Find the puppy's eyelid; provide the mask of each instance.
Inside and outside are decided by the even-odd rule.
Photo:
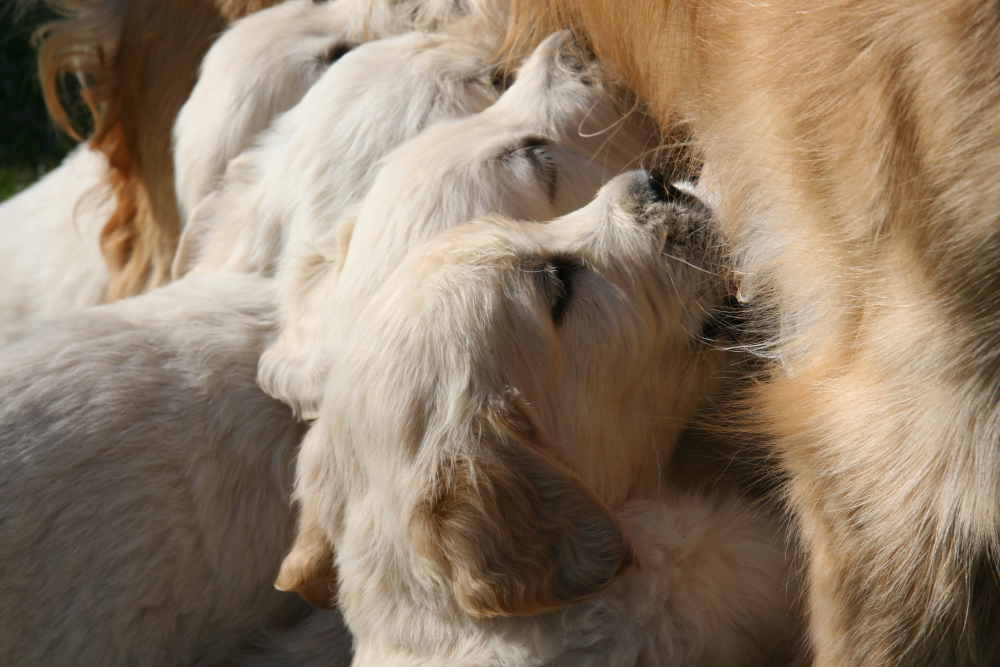
[[[341,42],[337,42],[330,47],[319,57],[320,61],[327,65],[331,65],[345,55],[354,48],[353,45]]]
[[[580,262],[572,258],[564,257],[557,257],[550,260],[541,270],[542,286],[550,305],[550,310],[553,323],[557,326],[561,324],[565,317],[574,292],[575,276],[583,267]]]

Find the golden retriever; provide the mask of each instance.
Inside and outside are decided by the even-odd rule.
[[[60,99],[60,79],[67,74],[82,86],[81,98],[91,110],[95,124],[90,146],[106,154],[117,206],[103,229],[101,241],[110,276],[107,296],[110,300],[139,293],[169,281],[171,264],[181,230],[171,146],[171,127],[196,82],[200,64],[210,46],[230,22],[277,3],[274,0],[19,0],[23,4],[43,1],[64,17],[40,29],[39,65],[45,100],[54,119],[72,135],[79,137]],[[352,34],[357,42],[414,28],[431,29],[455,17],[480,12],[482,16],[492,16],[494,4],[488,1],[418,0],[337,0],[337,9],[353,7]],[[330,13],[318,8],[314,14]]]
[[[517,79],[492,106],[471,117],[434,124],[386,156],[356,214],[334,221],[312,211],[311,231],[289,255],[287,272],[280,274],[285,301],[301,305],[286,310],[281,335],[261,358],[259,381],[267,392],[291,405],[301,417],[315,417],[335,349],[380,283],[413,246],[474,216],[496,213],[527,219],[545,220],[572,211],[586,203],[606,180],[639,164],[648,145],[656,140],[642,115],[630,113],[629,101],[603,82],[599,66],[586,60],[565,34],[555,34],[541,44],[517,72]],[[330,71],[347,64],[352,53]]]
[[[41,322],[75,310],[103,303],[107,288],[108,272],[98,243],[101,230],[114,207],[113,199],[107,185],[108,166],[103,154],[81,144],[66,158],[61,165],[25,191],[0,204],[0,312],[0,347],[21,338]]]
[[[271,585],[295,532],[290,502],[293,462],[303,430],[286,407],[266,396],[255,384],[257,358],[275,332],[272,286],[255,276],[193,276],[141,296],[71,314],[0,352],[0,599],[0,663],[6,666],[169,666],[222,664],[261,630],[295,621],[306,610],[296,596],[276,592]]]
[[[679,430],[709,389],[721,354],[698,340],[725,292],[712,258],[717,251],[704,207],[697,200],[638,171],[613,179],[589,206],[551,223],[480,222],[447,231],[413,252],[384,280],[339,351],[318,418],[302,443],[295,487],[303,518],[295,548],[283,563],[279,586],[338,586],[337,599],[355,639],[355,666],[482,665],[641,665],[746,665],[779,663],[794,637],[781,532],[744,502],[677,495],[664,481]]]
[[[1000,528],[1000,455],[997,448],[1000,386],[994,352],[1000,339],[1000,189],[994,170],[1000,133],[1000,16],[994,3],[978,0],[917,1],[725,0],[709,3],[681,0],[515,0],[509,42],[511,53],[525,50],[555,28],[572,26],[650,105],[664,130],[685,126],[699,155],[712,166],[720,217],[741,274],[740,294],[759,309],[758,329],[768,336],[764,381],[752,395],[754,424],[770,435],[788,476],[787,495],[806,552],[811,653],[816,665],[983,665],[1000,663],[1000,578],[997,567]]]

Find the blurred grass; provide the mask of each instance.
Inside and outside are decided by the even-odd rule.
[[[29,186],[40,177],[58,165],[75,143],[50,122],[44,103],[38,78],[35,52],[31,45],[31,35],[35,28],[56,17],[39,3],[34,3],[27,11],[19,12],[12,6],[0,0],[0,202]]]

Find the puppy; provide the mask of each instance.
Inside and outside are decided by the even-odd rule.
[[[291,0],[234,22],[212,47],[202,61],[198,81],[178,115],[173,130],[173,148],[177,197],[182,227],[197,203],[216,187],[229,160],[249,148],[255,136],[266,128],[270,121],[296,104],[328,67],[360,40],[364,26],[349,27],[348,22],[353,18],[361,24],[364,15],[355,16],[344,8],[355,9],[351,2],[317,3],[306,0]]]
[[[198,68],[207,50],[230,22],[278,2],[274,0],[59,0],[43,0],[65,18],[41,29],[40,74],[49,111],[61,127],[78,137],[61,103],[59,79],[66,73],[82,84],[81,99],[94,114],[92,147],[108,155],[110,180],[118,205],[103,230],[102,241],[111,276],[108,291],[109,300],[132,295],[167,282],[180,230],[171,147],[171,129],[196,80]],[[337,5],[356,7],[361,26],[361,41],[411,29],[433,29],[453,18],[494,6],[492,2],[439,0],[338,0]],[[20,0],[23,5],[40,0]]]
[[[355,665],[582,664],[648,664],[670,656],[679,664],[756,664],[782,641],[789,628],[784,556],[775,528],[751,512],[739,502],[668,501],[662,490],[661,466],[667,466],[680,429],[711,385],[718,354],[697,340],[724,291],[715,271],[707,211],[690,196],[635,171],[610,182],[591,205],[553,223],[478,223],[446,232],[415,251],[388,277],[359,318],[334,364],[320,416],[302,443],[295,492],[306,522],[282,568],[280,583],[340,582],[337,600],[355,638]],[[609,584],[640,561],[648,570]],[[592,597],[584,606],[558,611]]]
[[[0,600],[0,664],[11,665],[204,665],[224,662],[261,630],[297,620],[306,606],[295,596],[273,590],[271,584],[294,535],[294,519],[289,507],[292,464],[302,432],[287,408],[263,394],[255,384],[257,358],[274,331],[272,292],[266,282],[250,276],[194,276],[146,295],[84,311],[43,327],[29,339],[10,345],[0,355]]]
[[[524,219],[546,220],[584,205],[607,179],[638,163],[653,135],[641,114],[623,115],[623,100],[602,79],[599,67],[586,59],[564,32],[547,39],[517,72],[517,80],[494,105],[474,117],[432,126],[387,157],[361,207],[324,238],[313,235],[315,250],[308,250],[304,256],[291,253],[290,270],[279,275],[289,302],[302,306],[287,309],[282,334],[261,359],[259,380],[265,391],[292,405],[303,419],[315,417],[332,355],[373,293],[411,248],[441,231],[479,215],[497,213]]]
[[[229,160],[250,147],[254,137],[266,128],[270,121],[296,104],[332,63],[360,43],[405,31],[411,27],[459,21],[458,32],[467,39],[491,35],[492,43],[483,46],[484,53],[492,55],[500,38],[502,21],[490,15],[497,12],[489,3],[479,2],[464,8],[435,8],[433,4],[400,6],[357,0],[317,3],[306,0],[293,0],[235,22],[211,48],[203,61],[198,82],[179,114],[174,129],[174,153],[177,195],[183,224],[197,203],[217,185]],[[329,119],[339,120],[334,109],[328,108],[326,127],[316,129],[313,142],[331,131]],[[442,67],[439,77],[454,76],[459,70],[457,63],[450,71]],[[383,103],[367,98],[367,103],[376,107]],[[381,70],[385,65],[370,63],[370,67]],[[420,10],[427,16],[408,14]]]
[[[172,270],[177,278],[195,269],[201,272],[233,271],[273,275],[290,236],[308,239],[328,233],[346,210],[360,199],[372,182],[377,162],[399,144],[419,133],[429,122],[468,114],[487,107],[498,97],[490,75],[489,46],[440,34],[411,33],[363,45],[340,59],[290,112],[279,118],[260,140],[260,145],[230,162],[223,185],[200,204],[185,229]]]
[[[772,436],[790,480],[786,493],[807,551],[812,646],[816,665],[979,665],[1000,663],[1000,578],[996,576],[1000,498],[1000,457],[996,445],[1000,383],[994,356],[1000,320],[998,300],[1000,188],[995,177],[1000,124],[997,77],[1000,66],[1000,24],[993,4],[982,0],[829,3],[815,0],[689,2],[681,0],[641,0],[626,7],[609,0],[518,1],[510,40],[530,47],[552,29],[573,24],[652,106],[663,127],[687,122],[697,148],[714,168],[722,224],[744,273],[742,295],[760,309],[771,361],[753,404],[754,422]]]
[[[28,189],[0,205],[0,312],[0,347],[21,338],[41,322],[103,301],[108,281],[108,272],[100,250],[99,235],[113,204],[106,182],[108,166],[104,155],[81,145],[69,155],[60,166]]]

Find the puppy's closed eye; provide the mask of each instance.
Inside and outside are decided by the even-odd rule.
[[[329,47],[326,51],[321,54],[319,59],[323,64],[328,66],[333,64],[343,56],[354,48],[354,45],[338,42]]]
[[[558,326],[564,319],[573,294],[576,275],[582,268],[578,262],[570,258],[555,258],[542,268],[540,272],[542,289],[550,306],[551,316],[554,324]]]
[[[500,158],[503,161],[519,158],[527,160],[535,174],[536,177],[543,185],[550,201],[555,199],[558,175],[556,165],[550,153],[552,142],[543,136],[530,135],[522,138],[515,144],[501,153]]]

